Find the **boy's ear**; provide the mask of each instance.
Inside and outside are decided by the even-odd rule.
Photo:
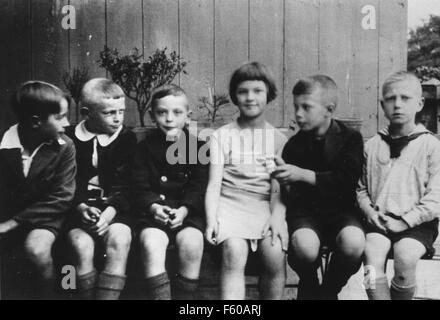
[[[30,120],[30,122],[32,129],[37,129],[41,126],[41,122],[42,122],[40,117],[36,115],[33,115]]]
[[[425,98],[423,97],[421,97],[419,101],[419,107],[417,111],[418,112],[419,112],[423,109],[425,102]]]
[[[331,103],[326,106],[328,112],[332,114],[334,113],[336,108],[335,104]]]
[[[90,112],[89,108],[85,107],[81,107],[80,110],[80,114],[83,116],[87,116],[91,113]]]
[[[190,118],[192,116],[193,112],[193,110],[189,109],[187,113],[188,118]]]
[[[155,123],[156,122],[154,116],[154,114],[151,108],[148,112],[153,123]]]
[[[382,99],[379,100],[379,101],[382,108],[383,111],[384,109],[384,103]]]

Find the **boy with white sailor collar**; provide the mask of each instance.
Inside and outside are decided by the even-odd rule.
[[[87,82],[82,89],[80,100],[81,113],[85,116],[85,120],[67,130],[67,134],[72,138],[77,149],[77,188],[71,217],[69,225],[68,240],[74,254],[74,262],[77,270],[79,299],[118,299],[121,292],[125,285],[126,264],[131,242],[131,230],[128,226],[128,220],[125,214],[128,210],[128,201],[123,195],[124,181],[127,177],[126,169],[132,156],[136,143],[136,138],[134,133],[124,127],[123,123],[125,108],[125,97],[121,88],[110,80],[103,78],[96,78]],[[104,265],[99,277],[94,265],[95,246],[99,243],[105,254]]]

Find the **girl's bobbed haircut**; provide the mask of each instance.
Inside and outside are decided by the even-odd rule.
[[[243,65],[234,71],[230,81],[229,90],[229,94],[232,101],[236,106],[238,103],[236,96],[237,87],[240,83],[246,81],[263,81],[266,85],[268,92],[267,99],[267,103],[269,103],[275,99],[277,95],[277,91],[274,79],[268,69],[264,64],[257,62],[251,62]]]
[[[22,83],[14,93],[11,98],[11,105],[19,123],[26,123],[34,116],[38,116],[43,120],[47,120],[48,116],[52,114],[58,114],[60,111],[61,100],[66,99],[69,106],[71,102],[70,96],[57,87],[49,83],[41,81],[27,81],[29,82]]]

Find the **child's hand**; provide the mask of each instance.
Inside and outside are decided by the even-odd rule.
[[[153,204],[150,209],[151,213],[153,214],[154,218],[158,223],[163,225],[167,225],[170,220],[169,217],[169,211],[170,213],[172,209],[171,208],[167,206],[163,206],[158,204]]]
[[[5,234],[14,229],[17,227],[18,227],[18,223],[14,220],[11,219],[2,223],[0,223],[0,236]]]
[[[172,209],[169,213],[169,223],[170,229],[175,229],[179,227],[183,224],[184,219],[187,217],[188,213],[188,209],[184,206],[183,206],[178,209]],[[171,217],[175,216],[174,217],[174,218]]]
[[[218,221],[215,219],[214,221],[210,222],[207,223],[207,226],[205,232],[205,237],[208,242],[213,245],[217,245],[217,238],[216,240],[218,233]]]
[[[367,220],[371,225],[380,230],[384,232],[387,232],[385,225],[388,221],[389,217],[385,215],[385,212],[381,210],[378,206],[373,207],[375,208],[372,207],[369,212],[368,215]]]
[[[296,166],[288,164],[283,164],[285,165],[280,165],[276,167],[272,174],[272,177],[278,180],[278,181],[281,185],[285,185],[291,183],[299,181],[302,181],[304,178],[304,170]]]
[[[287,251],[289,238],[288,233],[287,224],[284,218],[277,217],[275,216],[271,216],[265,225],[263,229],[263,233],[262,234],[264,238],[269,232],[271,232],[272,242],[272,246],[274,246],[278,237],[281,242],[281,243],[283,251]]]
[[[387,216],[387,220],[384,224],[385,227],[388,232],[395,233],[399,233],[404,231],[408,229],[410,227],[402,220]]]
[[[86,205],[82,207],[80,211],[81,213],[81,222],[87,225],[92,225],[98,222],[101,215],[101,210],[95,207],[91,207]]]
[[[101,216],[96,224],[88,228],[90,232],[99,236],[103,236],[108,231],[109,225],[108,221],[103,217]]]

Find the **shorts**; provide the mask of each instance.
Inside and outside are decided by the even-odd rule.
[[[435,220],[428,222],[422,224],[399,233],[386,233],[371,226],[368,222],[364,221],[364,228],[367,234],[370,233],[379,233],[390,239],[391,243],[393,244],[405,238],[413,239],[423,244],[426,249],[426,253],[423,258],[426,259],[431,259],[435,253],[435,249],[433,245],[439,233],[439,220],[435,218]]]
[[[330,246],[330,248],[334,247],[337,235],[346,227],[352,226],[364,230],[358,210],[354,208],[352,212],[344,211],[341,213],[324,213],[318,214],[311,212],[309,216],[305,213],[296,215],[288,220],[288,226],[289,236],[299,229],[306,228],[313,230],[318,236],[322,245]]]

